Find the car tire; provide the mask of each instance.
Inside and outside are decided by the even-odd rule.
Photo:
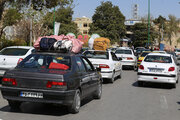
[[[139,87],[143,87],[144,82],[143,81],[139,81],[137,82]]]
[[[97,99],[101,99],[102,93],[102,82],[99,82],[97,89],[94,94],[94,98]]]
[[[110,83],[114,83],[115,77],[115,73],[113,72],[111,80],[110,78]]]
[[[81,104],[81,100],[80,91],[78,88],[78,91],[77,89],[74,97],[73,104],[72,105],[68,107],[69,112],[73,114],[75,114],[79,112]]]
[[[21,102],[17,101],[8,100],[8,103],[10,107],[12,110],[16,110],[20,109]]]

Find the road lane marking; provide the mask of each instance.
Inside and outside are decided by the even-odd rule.
[[[163,95],[161,95],[160,98],[160,104],[162,109],[168,109],[168,104],[165,96]]]

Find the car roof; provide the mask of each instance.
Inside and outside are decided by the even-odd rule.
[[[11,46],[7,47],[4,48],[20,48],[29,49],[33,49],[35,47],[27,46]]]
[[[150,53],[147,55],[155,55],[159,56],[157,55],[164,56],[169,56],[170,58],[171,54],[158,53]]]
[[[130,49],[132,48],[126,47],[119,47],[116,49]]]
[[[85,56],[83,54],[79,54],[69,53],[65,52],[65,53],[54,51],[37,51],[34,53],[32,54],[36,54],[49,55],[59,55],[72,56]]]

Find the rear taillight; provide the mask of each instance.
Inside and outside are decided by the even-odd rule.
[[[129,57],[127,57],[127,60],[133,60],[133,58]]]
[[[16,79],[12,78],[3,78],[2,81],[3,84],[7,84],[17,86],[17,84]]]
[[[108,68],[110,67],[106,64],[99,64],[99,68]]]
[[[174,71],[175,69],[175,67],[171,67],[167,70],[170,72],[170,71]]]
[[[144,70],[144,66],[142,64],[141,66],[140,64],[139,69]]]
[[[138,60],[138,62],[142,62],[142,60]]]
[[[66,82],[58,82],[52,81],[48,81],[46,85],[47,88],[52,88],[52,86],[66,86],[67,85]]]
[[[19,59],[17,64],[18,64],[24,59],[22,58]]]

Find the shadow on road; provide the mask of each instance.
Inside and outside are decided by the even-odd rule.
[[[41,115],[59,116],[62,116],[70,114],[68,111],[67,107],[63,106],[59,106],[51,104],[35,103],[25,102],[21,104],[20,109],[15,110],[11,110],[11,109],[8,105],[1,108],[0,107],[0,111],[5,112],[20,113],[34,114]],[[81,105],[82,103],[81,107],[82,107],[93,100],[93,97],[90,97],[81,101],[82,102]],[[81,109],[80,110],[81,112]]]
[[[172,86],[168,84],[162,83],[152,83],[148,82],[150,83],[144,82],[143,87],[140,88],[148,88],[161,89],[172,89]],[[138,82],[137,81],[133,83],[132,86],[137,87],[141,87],[139,86],[138,86]]]

